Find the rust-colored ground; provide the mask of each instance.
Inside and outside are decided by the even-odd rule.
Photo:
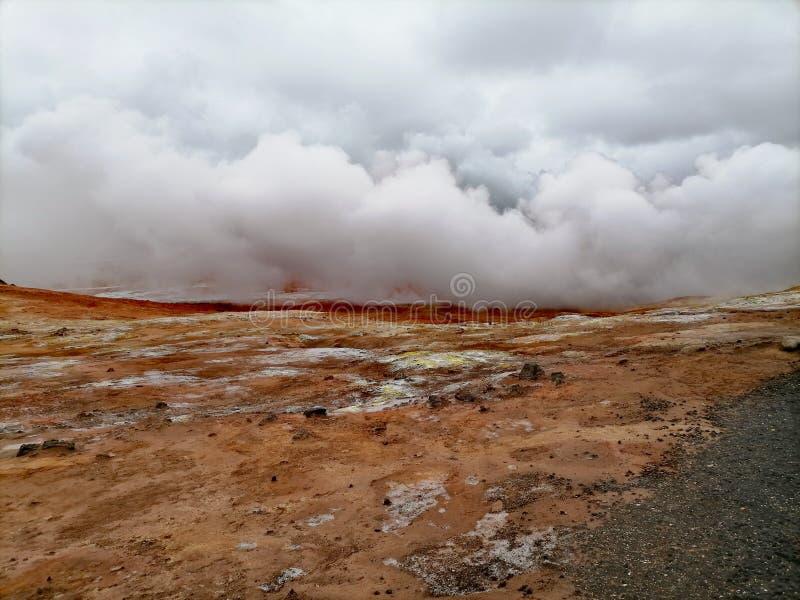
[[[572,530],[600,523],[616,503],[648,496],[638,479],[643,472],[669,468],[671,457],[713,439],[715,431],[704,419],[704,409],[718,400],[744,392],[766,378],[798,368],[798,354],[780,351],[780,338],[800,333],[800,289],[723,303],[693,300],[616,315],[566,315],[538,312],[531,318],[502,322],[437,324],[403,314],[399,322],[310,311],[250,313],[224,304],[176,305],[105,299],[0,285],[0,596],[12,598],[274,598],[347,599],[374,597],[413,598],[469,592],[482,599],[515,597],[568,598],[573,594],[566,572]],[[18,445],[50,439],[73,440],[77,450],[41,449],[17,458]],[[541,364],[546,376],[532,382],[515,376],[526,361]],[[306,418],[301,411],[316,404],[327,408],[330,416]],[[561,385],[549,378],[555,371],[565,374]]]

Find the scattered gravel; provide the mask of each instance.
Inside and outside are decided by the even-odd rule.
[[[617,509],[609,522],[600,528],[578,535],[578,543],[584,560],[574,567],[573,575],[582,598],[672,598],[684,600],[706,598],[800,598],[800,427],[800,370],[786,377],[778,378],[746,396],[725,403],[712,411],[711,419],[725,430],[715,442],[682,465],[677,475],[656,480],[653,498]]]

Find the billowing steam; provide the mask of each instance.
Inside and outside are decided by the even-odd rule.
[[[461,188],[448,163],[414,149],[383,155],[370,173],[337,147],[305,144],[296,133],[264,134],[243,158],[220,162],[181,145],[165,123],[99,100],[84,97],[32,115],[3,134],[0,242],[0,277],[20,284],[73,287],[111,282],[143,287],[211,282],[230,290],[263,291],[293,282],[356,300],[436,295],[451,299],[450,280],[456,272],[472,275],[476,285],[474,298],[509,301],[528,299],[548,306],[605,306],[656,300],[682,295],[739,293],[785,287],[800,282],[800,157],[797,149],[769,143],[740,148],[730,156],[703,155],[696,160],[696,174],[674,184],[661,177],[646,183],[612,160],[595,153],[579,154],[559,171],[536,176],[513,210],[498,212],[484,187]]]

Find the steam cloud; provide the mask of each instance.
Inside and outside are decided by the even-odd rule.
[[[449,283],[454,273],[470,273],[477,283],[474,298],[514,302],[525,298],[548,306],[609,306],[697,294],[731,294],[785,287],[800,282],[800,157],[796,147],[767,143],[741,147],[729,156],[701,155],[695,162],[696,173],[672,184],[661,175],[646,183],[618,163],[597,153],[580,153],[561,168],[521,183],[515,207],[502,211],[493,206],[486,187],[464,187],[447,160],[430,156],[413,144],[395,152],[382,152],[370,170],[352,161],[344,150],[332,145],[306,144],[297,133],[262,134],[253,149],[241,157],[221,160],[182,143],[165,122],[105,100],[83,97],[34,113],[3,133],[2,146],[2,221],[0,225],[0,268],[5,279],[35,286],[75,286],[109,282],[153,287],[209,281],[231,290],[261,291],[293,281],[355,300],[436,295],[452,299]]]

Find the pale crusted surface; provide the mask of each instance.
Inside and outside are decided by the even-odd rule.
[[[18,598],[54,596],[96,598],[141,597],[262,598],[283,573],[303,570],[274,597],[284,597],[289,586],[308,599],[368,597],[391,588],[396,599],[454,590],[448,566],[462,574],[463,588],[483,598],[502,598],[526,584],[541,598],[569,597],[570,580],[559,578],[566,545],[574,528],[599,524],[613,504],[648,495],[635,486],[638,474],[670,456],[675,445],[691,450],[712,437],[716,428],[703,417],[703,409],[719,398],[743,393],[765,378],[794,369],[799,355],[780,350],[780,339],[800,333],[796,292],[723,303],[694,303],[604,317],[573,314],[503,325],[363,322],[347,326],[306,310],[273,320],[209,308],[169,307],[0,287],[0,596]],[[52,438],[74,440],[77,451],[50,450],[15,458],[18,445]],[[535,382],[513,376],[526,361],[540,363],[548,375]],[[318,404],[338,412],[327,418],[304,418],[301,410]],[[428,395],[441,395],[446,406],[428,408]],[[475,400],[459,403],[454,396],[467,388]],[[562,386],[548,379],[553,370],[566,374]],[[383,527],[401,517],[402,527]]]

